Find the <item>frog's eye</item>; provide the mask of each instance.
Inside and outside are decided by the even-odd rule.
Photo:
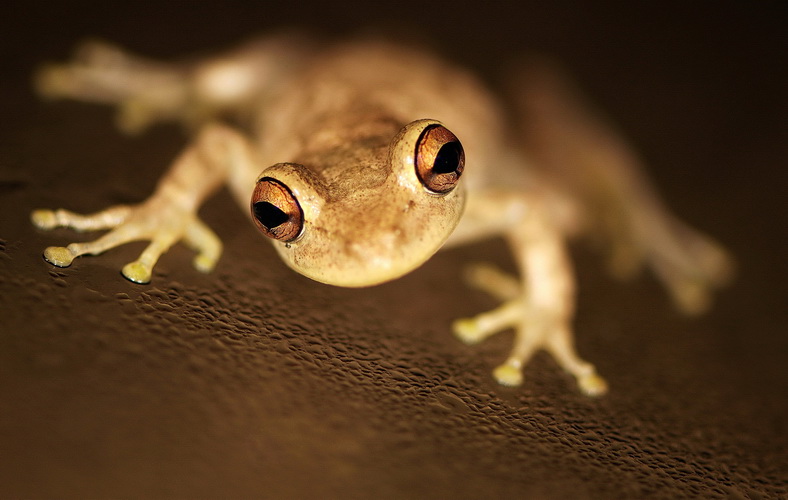
[[[251,202],[251,210],[254,222],[261,231],[268,237],[286,242],[296,239],[302,231],[304,219],[303,212],[298,202],[289,189],[284,184],[270,177],[263,177],[256,184]]]
[[[457,184],[464,168],[464,150],[458,138],[446,128],[440,125],[433,125],[426,128],[417,141],[415,153],[415,164],[417,176],[423,185],[430,191],[441,194],[451,191]]]

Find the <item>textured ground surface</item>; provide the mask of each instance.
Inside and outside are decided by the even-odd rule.
[[[92,9],[69,1],[60,7],[27,3],[23,11],[9,7],[2,20],[0,117],[0,498],[181,498],[190,497],[347,498],[505,498],[775,498],[788,496],[788,375],[786,327],[786,123],[784,6],[753,10],[703,1],[691,10],[669,3],[647,9],[584,9],[560,5],[513,12],[442,11],[438,6],[410,2],[375,13],[353,9],[330,13],[327,6],[292,10],[232,3]],[[584,398],[545,355],[528,366],[526,386],[509,390],[493,384],[488,371],[506,355],[508,333],[473,349],[460,344],[448,332],[451,319],[492,307],[490,298],[465,289],[458,276],[463,263],[482,259],[512,265],[499,241],[439,255],[419,271],[396,282],[367,290],[342,290],[316,284],[288,272],[223,192],[204,207],[202,214],[225,240],[226,250],[216,272],[205,277],[190,268],[190,251],[178,246],[163,258],[150,286],[136,286],[122,279],[117,271],[143,248],[138,243],[56,270],[39,257],[44,247],[72,240],[72,232],[37,233],[26,220],[31,208],[64,206],[88,212],[112,203],[142,200],[185,139],[176,128],[160,127],[133,141],[116,133],[109,110],[70,103],[41,104],[29,91],[29,75],[37,61],[63,57],[76,39],[95,34],[151,54],[170,56],[232,42],[256,30],[299,21],[338,32],[370,20],[413,20],[448,52],[490,74],[499,61],[529,46],[563,58],[644,154],[663,193],[678,213],[726,242],[739,259],[739,279],[707,317],[688,320],[673,311],[656,283],[647,276],[625,286],[607,279],[596,256],[579,246],[579,348],[611,382],[611,394],[597,401]]]

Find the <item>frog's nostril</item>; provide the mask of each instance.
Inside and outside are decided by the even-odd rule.
[[[286,222],[289,218],[287,214],[269,202],[259,202],[254,204],[254,215],[257,221],[270,230]]]

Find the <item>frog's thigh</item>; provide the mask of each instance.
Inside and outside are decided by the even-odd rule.
[[[166,63],[138,56],[106,42],[91,40],[77,46],[73,58],[68,62],[42,65],[36,72],[34,82],[38,94],[48,98],[64,98],[115,105],[117,109],[117,124],[124,132],[137,133],[157,121],[181,121],[196,127],[222,112],[244,109],[252,99],[256,99],[268,83],[278,61],[267,53],[277,48],[257,45],[243,46],[236,50],[196,62]]]
[[[733,272],[733,262],[726,250],[713,240],[678,220],[666,207],[647,175],[642,161],[623,138],[597,113],[563,71],[548,61],[531,60],[512,73],[515,81],[513,97],[521,115],[523,135],[520,141],[549,177],[560,180],[562,188],[582,203],[582,211],[588,218],[595,237],[603,236],[610,248],[609,266],[614,275],[623,278],[631,276],[644,264],[649,265],[667,288],[679,308],[688,313],[699,313],[707,308],[713,291],[728,282]]]
[[[155,121],[179,118],[189,103],[190,96],[189,83],[189,72],[184,65],[162,63],[137,56],[106,42],[94,40],[89,40],[77,46],[72,60],[64,63],[44,65],[37,69],[34,82],[38,93],[46,98],[64,98],[115,105],[118,111],[117,120],[121,130],[132,133],[140,131]]]

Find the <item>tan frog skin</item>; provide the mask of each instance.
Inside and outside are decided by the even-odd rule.
[[[441,248],[500,235],[509,244],[520,274],[510,276],[489,266],[475,266],[467,274],[469,283],[501,299],[501,305],[492,311],[453,323],[453,331],[464,343],[477,343],[497,332],[514,327],[516,334],[511,355],[492,373],[499,383],[511,386],[522,384],[522,368],[536,350],[545,349],[575,378],[582,393],[594,396],[606,393],[607,383],[575,350],[572,324],[576,287],[565,244],[569,237],[591,234],[608,242],[613,274],[627,275],[646,264],[658,275],[680,309],[693,314],[706,308],[711,292],[727,280],[732,263],[722,247],[672,217],[649,186],[636,156],[603,121],[590,112],[565,79],[547,63],[527,66],[517,74],[513,104],[523,118],[517,123],[506,123],[500,102],[470,74],[421,50],[379,41],[361,40],[322,47],[290,35],[258,39],[227,53],[194,63],[165,64],[135,56],[103,42],[83,43],[70,63],[42,66],[35,78],[40,94],[117,105],[119,127],[133,133],[156,121],[180,121],[197,131],[189,146],[176,158],[149,198],[138,205],[112,207],[88,216],[64,210],[36,210],[32,222],[43,230],[63,225],[78,230],[111,230],[95,241],[45,249],[44,258],[55,266],[69,266],[77,256],[98,254],[132,240],[150,240],[150,245],[121,271],[131,282],[148,283],[158,257],[179,240],[196,250],[195,268],[207,272],[214,268],[223,248],[219,239],[196,215],[201,202],[225,183],[289,267],[315,280],[334,285],[355,287],[379,284],[414,270]]]

